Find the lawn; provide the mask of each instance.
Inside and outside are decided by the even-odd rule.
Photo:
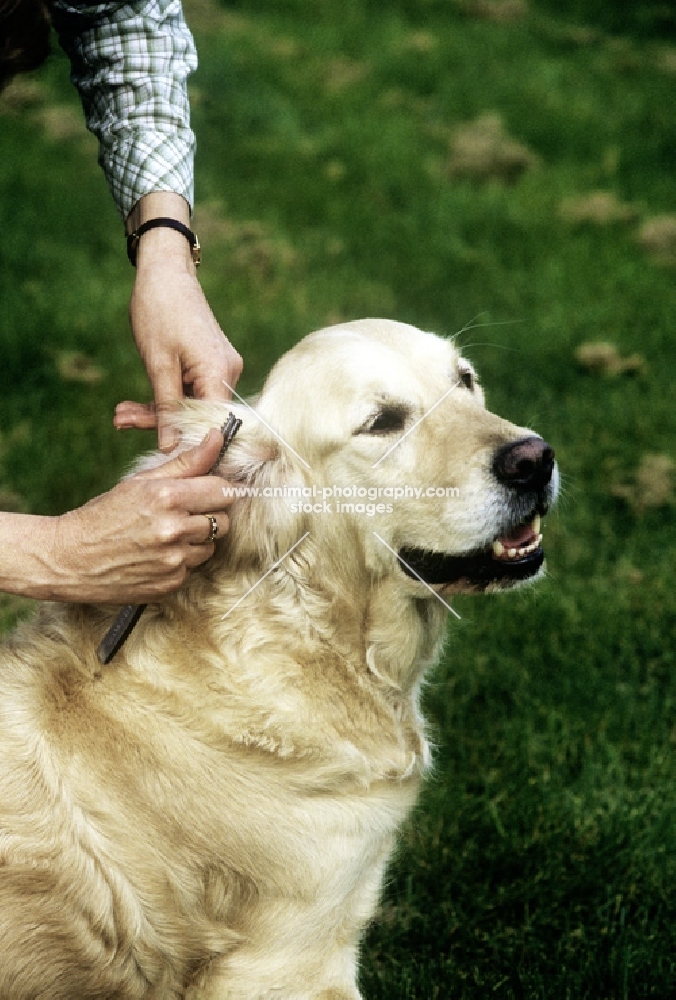
[[[219,321],[246,360],[240,391],[256,391],[275,359],[308,331],[337,320],[379,314],[454,335],[480,371],[492,410],[541,432],[556,450],[563,477],[562,500],[544,524],[548,574],[533,590],[493,597],[456,599],[443,662],[430,679],[425,698],[435,740],[435,772],[403,834],[379,915],[365,941],[361,984],[367,1000],[498,997],[615,1000],[676,996],[676,597],[674,583],[676,300],[676,22],[673,4],[618,5],[497,0],[240,0],[185,0],[202,61],[191,87],[198,153],[195,225],[204,247],[203,285]],[[152,435],[115,433],[110,416],[118,398],[149,398],[148,383],[129,336],[126,313],[132,278],[122,235],[60,54],[41,71],[19,81],[0,101],[0,343],[0,507],[58,514],[110,486]],[[5,628],[30,607],[6,597],[0,607]]]

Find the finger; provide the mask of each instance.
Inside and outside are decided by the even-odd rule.
[[[158,441],[159,449],[164,452],[171,451],[179,441],[179,433],[172,424],[172,416],[177,402],[183,398],[183,384],[180,363],[177,358],[175,364],[171,367],[163,367],[151,375],[157,417]]]
[[[185,478],[176,483],[174,507],[199,516],[214,514],[227,510],[235,500],[235,488],[225,485],[223,480],[210,474],[205,476]]]
[[[219,456],[224,437],[217,428],[212,428],[200,444],[189,449],[154,469],[139,473],[141,477],[154,479],[187,478],[202,477],[208,474]],[[214,494],[217,490],[223,496],[218,483],[212,479],[208,480],[209,488]],[[185,509],[191,509],[190,503]]]
[[[228,371],[221,377],[216,378],[212,376],[201,379],[196,379],[192,386],[193,396],[198,399],[221,401],[227,401],[231,400],[237,379]]]
[[[210,360],[209,364],[204,366],[204,370],[196,372],[193,381],[192,387],[195,398],[226,401],[232,398],[232,395],[243,368],[243,361],[240,355],[228,344],[228,351],[226,356],[218,361]]]
[[[154,429],[157,425],[157,415],[154,403],[146,404],[127,400],[117,404],[112,422],[117,429]]]
[[[185,535],[186,540],[197,546],[210,544],[227,533],[229,526],[229,519],[226,513],[196,514],[190,517],[188,528]],[[212,527],[212,519],[215,526]]]
[[[188,546],[188,551],[184,559],[184,563],[187,569],[191,570],[202,564],[214,554],[215,545],[212,541],[211,543],[193,544]]]

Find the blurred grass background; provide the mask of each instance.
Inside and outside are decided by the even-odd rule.
[[[674,460],[676,343],[676,4],[601,0],[314,0],[185,0],[202,61],[191,87],[198,153],[195,225],[206,251],[201,279],[221,324],[246,360],[240,391],[257,390],[275,359],[308,331],[335,320],[380,314],[453,335],[481,371],[491,409],[540,431],[556,448],[563,475],[563,500],[544,525],[549,577],[528,593],[454,602],[463,620],[450,623],[447,655],[425,694],[438,748],[436,772],[402,838],[380,913],[364,948],[362,983],[368,1000],[427,998],[666,998],[676,995],[676,748]],[[110,420],[120,398],[149,398],[148,384],[128,333],[126,312],[132,281],[124,240],[61,56],[57,51],[43,71],[18,81],[0,100],[0,302],[0,506],[56,514],[109,487],[152,436],[115,434]],[[6,597],[0,609],[5,628],[28,606]]]

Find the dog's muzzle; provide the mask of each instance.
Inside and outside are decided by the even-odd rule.
[[[552,484],[555,469],[554,452],[550,445],[540,437],[532,436],[504,445],[494,455],[491,472],[514,499],[514,510],[527,513],[516,513],[510,524],[482,549],[458,555],[406,546],[399,550],[399,560],[403,573],[431,585],[465,584],[472,590],[482,590],[493,584],[506,587],[536,576],[545,561],[542,547],[541,518],[547,511],[556,491]]]

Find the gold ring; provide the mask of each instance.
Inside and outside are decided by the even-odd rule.
[[[214,516],[205,514],[210,523],[210,527],[208,536],[205,543],[210,543],[214,542],[219,530],[218,524],[216,519]]]

